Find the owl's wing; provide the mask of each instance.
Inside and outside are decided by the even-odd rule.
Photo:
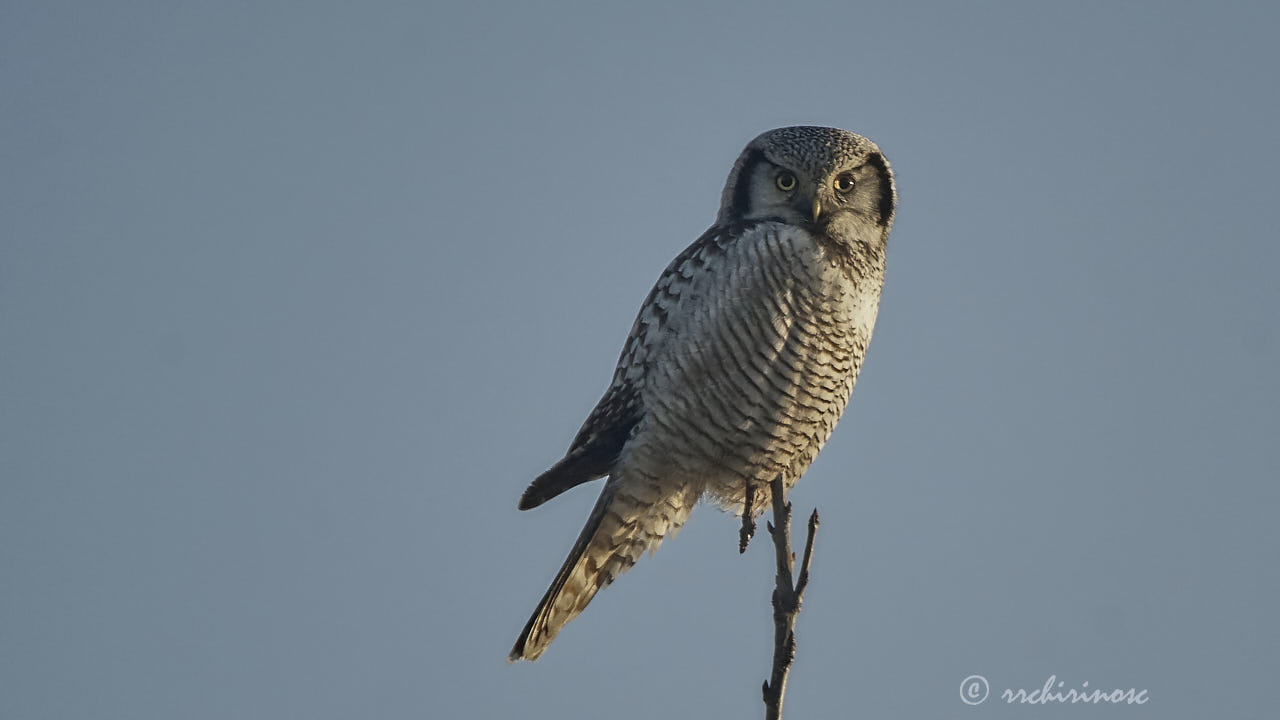
[[[624,385],[611,385],[589,416],[564,457],[554,466],[536,478],[523,493],[519,505],[520,510],[531,509],[575,486],[608,475],[640,416],[638,394],[629,382]]]
[[[608,475],[643,414],[640,387],[645,375],[647,364],[667,339],[668,320],[682,300],[688,301],[689,280],[736,235],[730,228],[716,226],[707,231],[672,261],[659,278],[642,305],[621,353],[611,384],[590,414],[563,458],[554,466],[535,479],[522,495],[519,506],[522,510],[534,508],[574,486]]]

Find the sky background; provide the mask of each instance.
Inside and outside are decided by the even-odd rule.
[[[507,665],[506,653],[576,537],[600,485],[584,486],[531,513],[515,510],[525,484],[559,458],[606,384],[639,304],[663,267],[713,221],[725,175],[744,144],[764,129],[793,124],[837,125],[872,137],[894,165],[901,197],[879,323],[849,412],[792,497],[800,514],[818,506],[823,518],[786,709],[796,718],[966,717],[1271,718],[1280,659],[1280,451],[1280,215],[1277,11],[1273,3],[422,3],[230,3],[3,3],[0,7],[0,713],[3,718],[757,718],[771,651],[772,550],[762,536],[740,557],[734,518],[701,506],[681,535],[597,597],[536,664]],[[1068,687],[1148,689],[1144,707],[1006,706],[1002,689],[1038,689],[1053,674]],[[976,673],[988,678],[992,697],[975,709],[960,702],[960,681]]]

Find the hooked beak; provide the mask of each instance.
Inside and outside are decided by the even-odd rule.
[[[812,218],[814,222],[818,221],[821,215],[822,208],[819,198],[815,196],[813,199],[812,210]]]

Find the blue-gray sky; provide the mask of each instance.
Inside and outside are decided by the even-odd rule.
[[[724,175],[745,142],[783,124],[834,124],[874,138],[896,167],[901,198],[878,329],[849,412],[792,499],[824,516],[787,709],[796,717],[1266,717],[1280,657],[1279,574],[1280,298],[1277,10],[1264,3],[694,3],[689,5],[362,3],[9,3],[0,10],[0,608],[0,716],[7,718],[756,717],[770,651],[771,552],[761,540],[739,557],[732,517],[700,507],[683,533],[602,593],[537,664],[506,665],[505,654],[584,521],[599,485],[585,486],[532,513],[514,509],[525,483],[558,458],[605,385],[638,305],[663,266],[713,220]],[[1053,674],[1070,686],[1147,688],[1144,707],[1009,707],[994,697],[1004,688],[1038,688]],[[959,682],[973,673],[988,677],[994,696],[978,709],[961,704]]]

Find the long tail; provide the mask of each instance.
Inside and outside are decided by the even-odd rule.
[[[509,661],[538,659],[564,626],[582,612],[597,592],[632,567],[646,550],[654,550],[666,536],[675,534],[687,518],[700,494],[693,488],[665,496],[654,483],[646,483],[638,489],[631,483],[625,485],[609,478],[573,548],[517,640],[509,656]]]

